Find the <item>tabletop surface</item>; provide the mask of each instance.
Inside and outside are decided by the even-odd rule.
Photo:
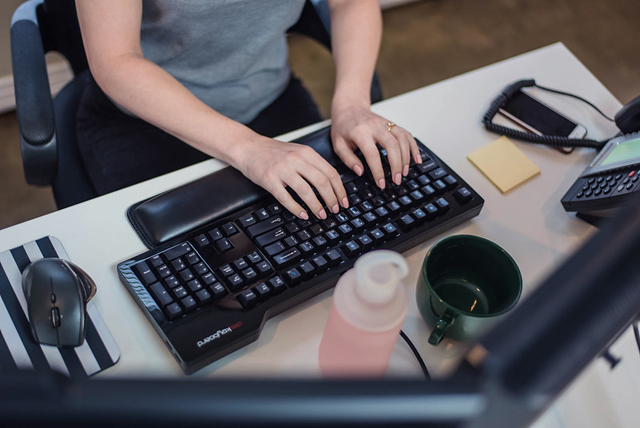
[[[467,155],[499,137],[483,129],[481,119],[490,103],[506,85],[523,78],[533,78],[541,85],[577,94],[589,100],[612,117],[621,106],[615,98],[564,45],[559,43],[380,102],[372,107],[374,111],[408,130],[432,150],[486,200],[479,216],[405,253],[410,269],[405,281],[412,297],[423,257],[430,246],[439,239],[452,234],[474,234],[492,240],[509,252],[520,267],[523,279],[523,299],[596,229],[562,209],[560,199],[596,153],[590,149],[578,149],[568,156],[546,147],[513,141],[542,172],[504,195],[467,160]],[[179,366],[118,278],[115,265],[147,250],[126,219],[126,209],[134,203],[224,167],[221,161],[210,160],[131,187],[0,231],[0,252],[47,235],[55,236],[61,240],[71,259],[91,275],[98,287],[95,303],[121,350],[121,361],[98,376],[183,376]],[[267,322],[258,340],[197,372],[194,377],[217,376],[319,376],[317,352],[331,303],[332,291],[328,291]],[[467,348],[463,345],[446,339],[436,348],[426,342],[430,328],[422,321],[413,297],[403,329],[416,345],[433,376],[444,376],[453,369]],[[607,139],[616,133],[615,126],[594,113],[588,106],[569,98],[533,90],[544,101],[586,126],[590,139]],[[555,407],[543,418],[548,423],[557,416],[561,418],[588,395],[599,403],[607,387],[596,374],[579,379],[562,398],[564,405]],[[421,376],[419,365],[404,342],[398,341],[385,377]],[[290,140],[328,124],[324,122],[283,136],[282,140]],[[610,412],[601,420],[612,426],[625,426],[624,415],[613,421]],[[640,394],[637,386],[625,385],[628,391]],[[594,373],[604,370],[596,362],[590,370]],[[621,404],[607,400],[617,411]]]

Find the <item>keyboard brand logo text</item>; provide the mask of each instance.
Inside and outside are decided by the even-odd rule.
[[[242,322],[240,321],[224,329],[220,329],[215,333],[207,337],[202,340],[197,342],[198,349],[199,348],[210,342],[218,339],[222,336],[225,335],[242,326]]]

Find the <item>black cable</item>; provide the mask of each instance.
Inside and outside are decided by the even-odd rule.
[[[538,86],[533,79],[525,79],[513,83],[503,90],[501,94],[492,102],[488,110],[483,117],[482,122],[486,129],[492,132],[514,138],[531,143],[547,145],[558,147],[582,147],[593,148],[597,150],[602,149],[608,140],[600,141],[589,139],[581,139],[544,135],[539,135],[521,131],[494,123],[493,119],[503,105],[517,92],[525,87]]]
[[[597,107],[593,104],[587,100],[577,95],[557,90],[546,87],[536,84],[535,86],[546,91],[566,96],[572,97],[579,100],[584,102],[590,106],[606,119],[612,122],[616,121],[612,118],[611,118],[604,113]]]
[[[425,376],[429,381],[431,378],[430,374],[423,360],[418,351],[412,342],[405,333],[401,330],[400,331],[400,336],[403,338],[414,354],[420,365]]]

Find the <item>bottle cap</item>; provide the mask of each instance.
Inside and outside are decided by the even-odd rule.
[[[382,304],[390,301],[393,297],[401,278],[405,277],[409,271],[406,261],[399,253],[387,250],[376,250],[359,257],[354,266],[356,279],[355,289],[360,298],[372,304]]]

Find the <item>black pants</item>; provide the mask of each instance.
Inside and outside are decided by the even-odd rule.
[[[109,100],[92,79],[83,96],[78,115],[78,133],[79,147],[88,173],[93,185],[100,194],[105,194],[187,166],[210,158],[208,156],[169,134],[143,120],[125,114]],[[266,108],[247,126],[262,135],[273,137],[322,120],[317,106],[298,78],[292,77],[286,89],[271,105]]]

